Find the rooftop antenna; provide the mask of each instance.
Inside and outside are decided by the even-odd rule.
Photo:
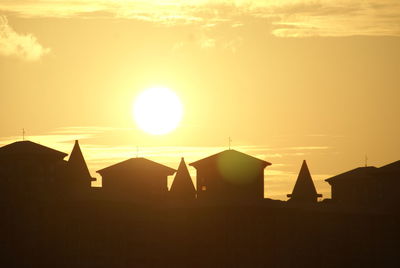
[[[231,150],[231,144],[232,140],[230,136],[229,135],[229,140],[228,138],[229,144],[229,150]]]
[[[369,166],[368,165],[368,157],[366,153],[365,158],[365,167]]]
[[[25,130],[23,127],[22,132],[22,139],[24,142],[25,138]]]

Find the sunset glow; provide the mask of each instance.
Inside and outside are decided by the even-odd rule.
[[[265,197],[286,200],[293,187],[303,160],[307,160],[318,192],[328,199],[332,190],[325,179],[357,166],[364,166],[367,154],[368,165],[379,166],[398,160],[400,127],[398,123],[400,85],[400,5],[398,0],[363,1],[347,0],[316,1],[312,0],[236,1],[120,0],[116,1],[82,0],[70,1],[21,0],[17,1],[0,1],[0,58],[1,112],[0,146],[24,139],[33,141],[67,153],[71,152],[74,140],[79,140],[92,176],[99,179],[92,185],[101,186],[97,170],[135,156],[148,158],[176,169],[183,156],[187,164],[229,148],[229,136],[233,149],[272,163],[265,172]],[[190,165],[188,169],[195,182],[197,173]]]
[[[133,111],[134,118],[139,128],[147,133],[154,135],[163,135],[168,133],[177,128],[182,118],[183,110],[182,105],[177,95],[166,87],[153,87],[142,92],[135,101]]]
[[[0,169],[1,253],[0,267],[52,267],[63,268],[110,267],[115,268],[162,267],[393,267],[399,260],[400,208],[400,0],[51,0],[0,0]]]

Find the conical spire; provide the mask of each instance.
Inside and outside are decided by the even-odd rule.
[[[172,184],[171,187],[170,192],[171,196],[181,199],[194,199],[196,194],[196,191],[191,178],[189,172],[185,163],[184,158],[182,158],[180,163],[176,174]]]
[[[307,164],[305,160],[304,160],[301,167],[299,174],[294,187],[292,194],[288,194],[287,196],[291,198],[290,201],[307,202],[316,202],[318,197],[322,197],[323,196],[319,194],[318,195],[315,187],[310,173]]]
[[[90,181],[91,179],[90,173],[89,171],[82,153],[79,145],[78,140],[76,140],[72,151],[68,161],[68,164],[74,176],[79,177],[79,179],[83,178],[89,178]]]

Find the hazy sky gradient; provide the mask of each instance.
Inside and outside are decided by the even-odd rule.
[[[68,153],[72,150],[73,140],[79,138],[92,173],[105,166],[136,155],[136,146],[140,147],[139,154],[176,168],[182,155],[189,163],[228,147],[228,136],[233,138],[232,147],[273,163],[266,170],[266,196],[283,199],[292,189],[303,159],[307,160],[318,191],[324,194],[329,193],[329,185],[322,180],[329,176],[363,165],[368,153],[369,164],[379,166],[399,159],[400,39],[400,9],[398,1],[121,1],[78,0],[74,1],[4,1],[0,2],[0,69],[1,145],[21,138],[21,129],[25,128],[29,139]],[[154,85],[163,85],[175,91],[182,99],[185,113],[181,127],[167,136],[153,137],[138,130],[131,118],[132,102],[139,92]]]

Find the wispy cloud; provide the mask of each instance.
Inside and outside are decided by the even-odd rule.
[[[41,134],[29,135],[25,137],[26,139],[64,152],[69,152],[72,148],[74,140],[89,140],[95,138],[100,135],[110,131],[121,130],[126,130],[121,128],[105,127],[92,126],[90,127],[66,127],[58,128],[49,132],[48,134]],[[10,136],[6,137],[0,137],[0,146],[2,146],[13,142],[20,141],[22,137],[20,136]],[[89,147],[91,144],[89,142]]]
[[[400,36],[400,2],[396,0],[382,0],[378,2],[370,0],[364,1],[360,1],[350,0],[346,1],[340,0],[332,0],[328,1],[289,1],[290,3],[286,4],[275,10],[280,19],[272,23],[276,26],[272,33],[279,37],[297,37],[320,36],[350,36],[354,35],[377,36]]]
[[[299,150],[303,151],[316,150],[323,150],[330,149],[330,147],[326,146],[297,146],[295,147],[290,147],[282,148],[282,150],[292,150],[299,151]]]
[[[52,134],[94,134],[103,133],[108,131],[123,130],[127,130],[127,128],[104,127],[102,126],[87,126],[83,127],[77,126],[73,126],[75,127],[64,127],[58,128],[50,132]]]
[[[190,0],[186,1],[174,0],[167,1],[155,0],[118,0],[114,1],[94,0],[79,0],[71,1],[61,0],[55,1],[39,0],[35,1],[25,0],[0,2],[0,10],[26,17],[58,17],[65,18],[70,17],[89,18],[118,18],[142,20],[158,23],[164,25],[188,24],[213,25],[228,23],[233,27],[244,26],[247,18],[264,20],[273,25],[272,34],[278,37],[336,36],[364,35],[375,36],[389,35],[394,36],[400,36],[400,2],[396,0],[382,0],[378,1],[370,0],[361,1],[355,0],[274,0],[270,1],[256,0],[238,0],[234,1],[222,0],[211,1],[201,0]],[[205,42],[208,47],[212,42]]]
[[[50,48],[45,48],[39,43],[34,35],[30,34],[22,34],[18,33],[10,26],[6,17],[4,16],[0,16],[0,55],[7,56],[15,56],[21,59],[29,61],[35,61],[39,59],[44,55],[50,52]]]

